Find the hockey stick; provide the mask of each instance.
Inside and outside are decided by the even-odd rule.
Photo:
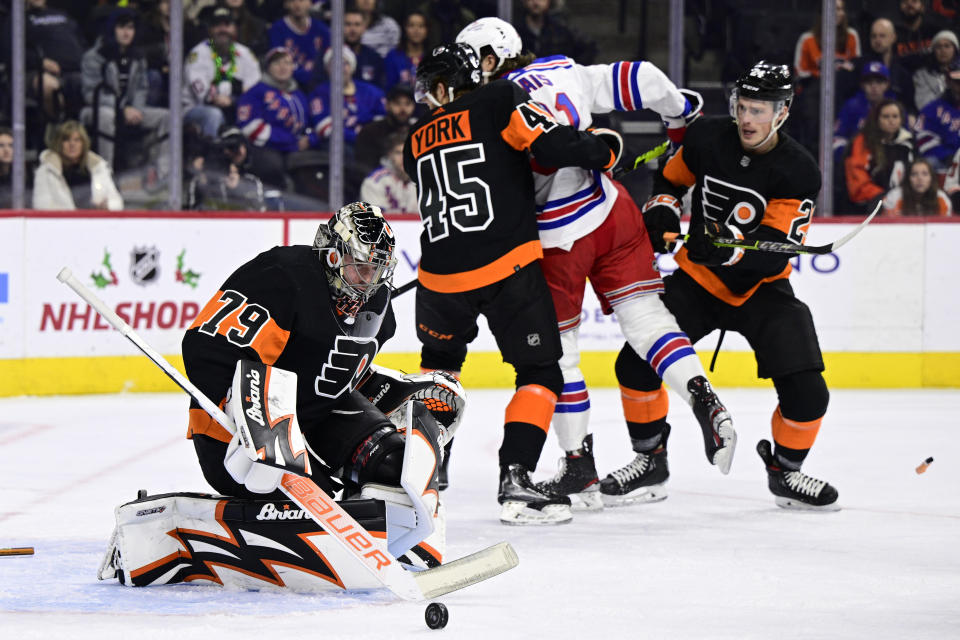
[[[882,203],[878,203],[873,212],[854,229],[844,236],[826,245],[808,246],[784,242],[766,241],[752,241],[739,239],[721,238],[715,238],[711,241],[715,246],[737,248],[795,255],[806,254],[822,255],[831,253],[851,240],[864,229],[880,210]],[[686,242],[690,234],[681,234],[670,232],[666,232],[662,235],[666,243]]]
[[[418,284],[418,279],[414,277],[414,279],[405,283],[399,287],[395,289],[392,295],[395,297],[401,295],[414,288]]]
[[[387,549],[386,544],[364,528],[335,501],[324,492],[308,477],[285,473],[281,482],[282,491],[304,511],[345,550],[351,555],[379,582],[396,595],[407,600],[421,600],[435,596],[427,595],[426,590],[440,594],[450,592],[489,578],[515,567],[518,563],[517,556],[508,543],[495,545],[445,565],[417,573],[406,571]],[[237,431],[232,419],[147,343],[122,319],[74,276],[69,268],[63,267],[56,278],[70,287],[198,403],[215,420],[232,434]],[[448,571],[433,574],[442,568]]]

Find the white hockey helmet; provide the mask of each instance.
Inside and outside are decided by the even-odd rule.
[[[506,60],[518,57],[522,52],[522,40],[514,27],[509,23],[497,17],[485,17],[474,21],[465,27],[456,37],[456,42],[468,44],[474,49],[482,60],[487,54],[492,54],[498,59],[493,72],[483,72],[484,78],[497,74]]]

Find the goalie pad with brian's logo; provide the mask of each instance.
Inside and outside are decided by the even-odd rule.
[[[187,582],[243,589],[286,588],[305,592],[379,589],[383,586],[303,511],[294,502],[235,499],[196,493],[173,493],[140,498],[115,508],[116,525],[98,574],[100,580],[116,578],[126,586],[147,586]],[[340,502],[341,506],[375,537],[387,538],[388,512],[383,500],[360,499]],[[440,565],[443,540],[435,536],[416,545],[398,560],[417,568],[427,568]]]

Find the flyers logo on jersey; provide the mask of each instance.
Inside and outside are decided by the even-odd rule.
[[[428,151],[438,146],[472,140],[469,116],[469,112],[462,111],[440,117],[414,132],[411,140],[413,156],[417,158]]]
[[[346,391],[352,391],[375,356],[379,347],[377,340],[373,338],[361,338],[341,335],[337,336],[334,348],[329,352],[327,362],[321,367],[321,375],[316,376],[314,383],[314,391],[319,397],[336,398]]]
[[[767,200],[756,191],[717,179],[707,175],[704,179],[701,195],[704,215],[712,219],[725,224],[734,224],[739,227],[747,229],[758,223],[763,217],[767,207]]]

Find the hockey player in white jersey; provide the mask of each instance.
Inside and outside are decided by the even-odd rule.
[[[632,441],[637,457],[599,482],[592,452],[592,434],[588,434],[590,400],[579,364],[578,332],[586,280],[590,281],[606,313],[614,313],[629,344],[651,364],[665,382],[692,408],[701,426],[708,460],[728,474],[737,438],[729,414],[712,389],[692,345],[659,298],[664,289],[639,209],[621,185],[602,172],[577,168],[535,169],[539,235],[544,250],[543,269],[553,296],[561,334],[564,387],[555,408],[554,427],[564,454],[556,477],[543,483],[555,492],[571,495],[575,506],[587,509],[664,499],[667,476],[665,449],[669,425],[657,437]],[[703,101],[692,91],[693,105],[657,67],[646,61],[584,66],[563,55],[536,59],[521,53],[522,43],[513,26],[497,18],[482,18],[462,29],[456,40],[472,45],[481,57],[485,78],[506,77],[522,87],[560,122],[585,130],[591,128],[593,113],[650,109],[660,114],[672,142],[680,144],[686,125],[698,116]],[[630,384],[632,371],[618,363],[616,370],[627,425],[667,416],[668,402],[665,389],[646,394]]]

